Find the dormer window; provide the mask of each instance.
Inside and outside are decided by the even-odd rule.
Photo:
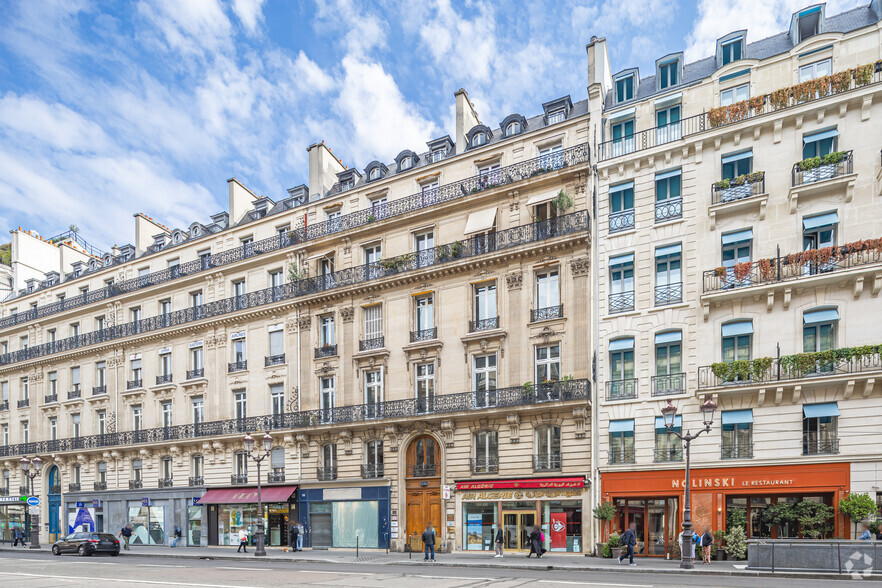
[[[341,183],[341,190],[349,190],[353,188],[355,184],[354,180],[348,180]]]
[[[443,160],[445,157],[445,150],[441,149],[436,149],[431,152],[431,162],[437,162]]]
[[[660,64],[658,68],[658,88],[661,90],[679,84],[679,59],[673,59]]]
[[[626,75],[615,80],[616,96],[616,102],[623,102],[632,99],[634,96],[634,75]]]
[[[411,156],[406,156],[401,160],[400,167],[403,170],[409,169],[413,165],[413,161]]]
[[[474,136],[472,140],[472,146],[474,147],[482,145],[486,143],[486,134],[482,132],[477,132]]]
[[[369,179],[372,180],[376,180],[380,178],[380,172],[379,168],[374,168],[370,171],[369,175]]]
[[[548,114],[548,125],[559,123],[565,121],[565,114],[562,110]]]
[[[509,123],[505,130],[505,136],[511,136],[517,134],[521,132],[521,126],[519,121],[514,121]]]
[[[820,32],[821,14],[821,6],[816,6],[798,14],[797,21],[798,43],[816,35]]]
[[[743,45],[743,38],[741,37],[721,44],[722,61],[722,65],[726,65],[729,63],[742,59]]]

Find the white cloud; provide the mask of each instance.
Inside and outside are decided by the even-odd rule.
[[[262,8],[265,0],[233,0],[232,8],[237,17],[248,32],[252,34],[255,32],[258,26],[264,19]]]
[[[295,83],[301,91],[322,93],[330,91],[335,86],[335,82],[332,76],[323,70],[302,51],[300,51],[297,56],[293,64],[295,77]]]
[[[27,135],[31,139],[39,139],[52,149],[92,152],[107,148],[109,140],[99,125],[86,119],[62,104],[48,104],[34,96],[17,96],[11,92],[0,98],[0,128],[10,135]]]
[[[142,0],[138,5],[138,11],[160,31],[168,47],[184,54],[200,55],[207,51],[215,50],[230,44],[231,24],[217,0]]]

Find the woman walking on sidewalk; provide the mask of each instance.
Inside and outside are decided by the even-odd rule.
[[[711,547],[714,542],[714,538],[709,527],[705,527],[705,529],[701,537],[701,545],[704,550],[704,562],[706,565],[710,565],[711,559]]]
[[[529,536],[530,550],[527,556],[529,558],[533,553],[537,553],[537,558],[541,558],[543,553],[542,542],[542,537],[541,532],[538,527],[534,527],[532,531]]]
[[[248,534],[244,527],[239,530],[238,534],[239,542],[239,548],[237,549],[237,553],[241,552],[247,553]]]

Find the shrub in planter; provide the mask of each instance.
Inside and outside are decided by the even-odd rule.
[[[725,532],[722,530],[713,531],[714,540],[711,557],[718,561],[722,561],[726,559],[726,553],[724,545],[724,540]]]
[[[742,560],[746,558],[747,554],[746,534],[744,527],[740,526],[731,527],[725,536],[727,554],[731,559]]]
[[[608,538],[606,545],[606,547],[610,552],[610,557],[618,557],[621,555],[620,538],[618,534],[612,533]],[[604,552],[607,550],[605,548]]]

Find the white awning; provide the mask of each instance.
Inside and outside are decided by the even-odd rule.
[[[496,224],[497,207],[492,208],[471,213],[469,215],[464,233],[466,235],[488,231]]]
[[[559,191],[552,192],[543,194],[538,194],[533,196],[527,201],[526,205],[531,206],[543,203],[551,200],[555,198],[559,193]]]

